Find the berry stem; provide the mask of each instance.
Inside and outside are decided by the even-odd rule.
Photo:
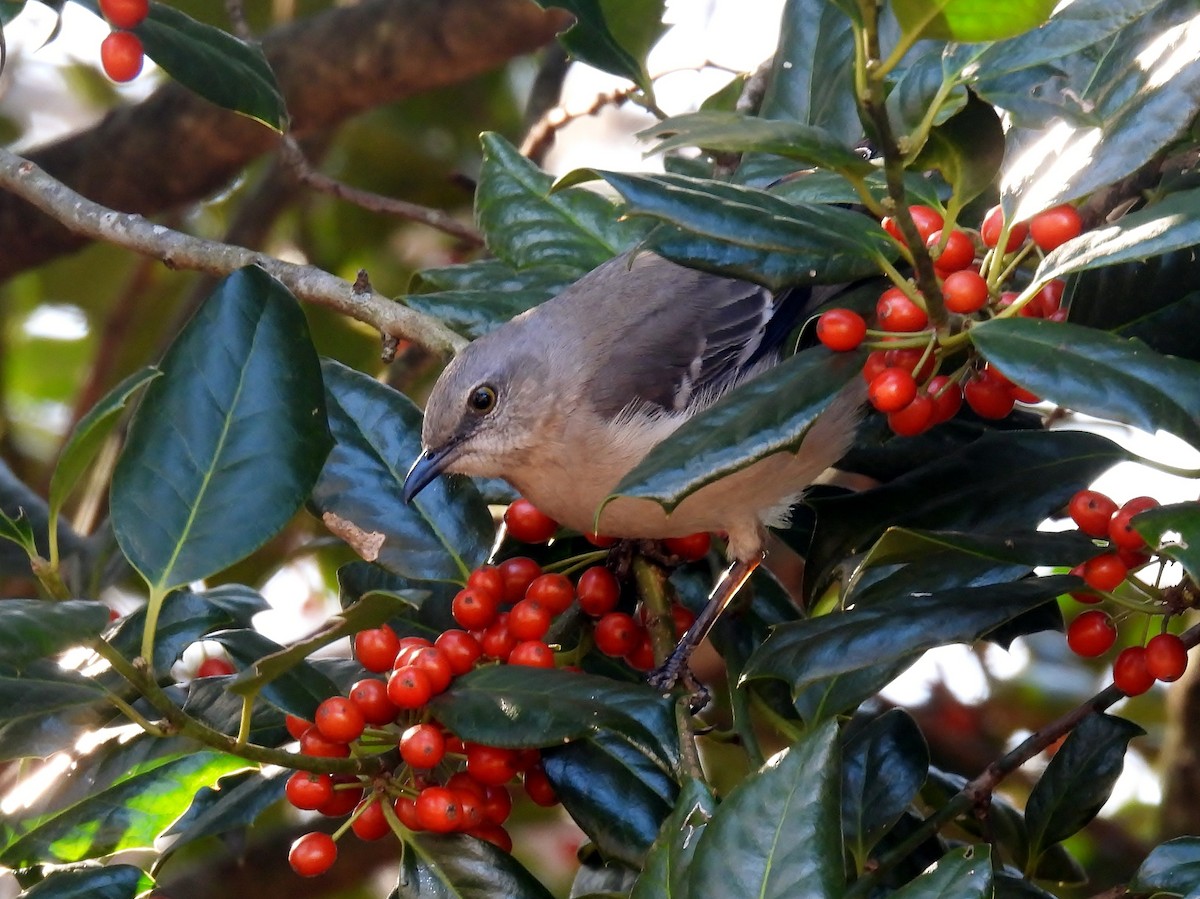
[[[609,551],[605,549],[584,553],[544,565],[542,569],[546,572],[560,573],[566,575],[570,575],[581,569],[602,561],[609,555]]]

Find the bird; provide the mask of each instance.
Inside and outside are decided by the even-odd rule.
[[[763,558],[767,527],[782,525],[805,490],[852,446],[862,409],[861,389],[850,387],[839,394],[808,430],[798,450],[777,452],[690,493],[669,513],[651,499],[613,496],[615,486],[654,448],[684,423],[739,386],[779,363],[799,317],[832,288],[799,287],[775,293],[748,281],[683,266],[649,250],[634,250],[609,259],[553,297],[471,342],[445,367],[427,399],[422,429],[422,451],[404,478],[403,497],[407,503],[441,473],[504,479],[541,511],[572,530],[628,539],[656,539],[722,531],[732,565],[718,582],[705,609],[665,663],[651,675],[650,684],[668,691],[687,671],[687,657]]]

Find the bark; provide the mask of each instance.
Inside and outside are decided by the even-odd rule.
[[[367,0],[270,30],[263,38],[262,47],[276,75],[291,117],[291,134],[298,138],[335,126],[357,113],[473,77],[549,42],[567,21],[562,11],[544,11],[526,0]],[[218,107],[171,82],[138,105],[115,109],[92,129],[27,154],[42,169],[103,206],[148,215],[180,207],[220,190],[252,160],[275,147],[280,137],[266,126]],[[82,246],[89,238],[73,233],[14,195],[0,193],[0,280]]]

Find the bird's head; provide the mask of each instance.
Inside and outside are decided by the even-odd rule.
[[[554,400],[544,390],[545,355],[513,349],[521,343],[492,333],[472,343],[450,362],[439,378],[427,402],[422,430],[423,451],[406,475],[403,494],[406,503],[444,471],[484,477],[505,477],[524,463],[529,450],[537,444],[540,429]],[[501,330],[511,329],[516,323],[511,323]]]

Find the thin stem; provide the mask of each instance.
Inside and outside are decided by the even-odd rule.
[[[141,647],[141,656],[145,661],[151,674],[153,674],[153,652],[157,623],[166,594],[161,587],[156,586],[151,589],[147,602],[146,614]]]
[[[62,578],[56,564],[52,562],[35,555],[31,559],[31,569],[43,589],[49,597],[55,600],[64,600],[70,598],[70,592]]]
[[[107,698],[123,715],[149,735],[162,738],[170,735],[168,731],[159,725],[152,723],[128,703],[115,694],[109,693]]]
[[[254,694],[243,696],[241,714],[239,724],[239,729],[235,744],[240,747],[246,745],[249,741],[249,736],[251,728],[254,698]]]

